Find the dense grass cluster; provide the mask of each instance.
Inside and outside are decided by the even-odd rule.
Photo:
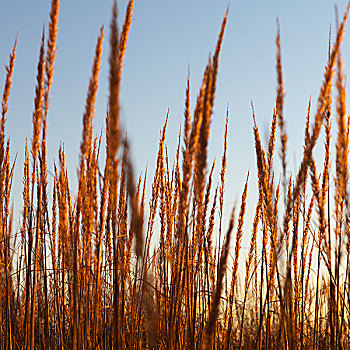
[[[350,117],[346,113],[345,81],[340,50],[348,9],[337,29],[336,40],[330,50],[314,118],[307,111],[304,152],[297,174],[287,176],[287,136],[283,114],[284,93],[279,30],[276,37],[277,57],[277,88],[276,101],[267,150],[263,148],[253,110],[259,196],[251,229],[244,226],[249,173],[242,194],[240,208],[233,208],[228,227],[224,227],[223,212],[227,158],[227,118],[223,142],[224,150],[220,164],[220,182],[213,183],[215,164],[207,164],[207,152],[221,46],[227,19],[225,15],[214,53],[207,64],[193,110],[190,104],[190,80],[187,81],[184,124],[173,164],[169,162],[165,145],[167,120],[162,128],[148,210],[146,206],[145,192],[147,172],[136,178],[129,156],[128,145],[119,121],[119,93],[124,55],[133,13],[133,0],[129,1],[122,30],[118,32],[116,2],[113,7],[110,31],[109,76],[109,99],[106,116],[106,148],[102,145],[101,137],[94,137],[92,123],[94,116],[104,33],[102,28],[98,39],[84,111],[77,194],[71,192],[63,147],[59,151],[59,163],[54,169],[52,202],[48,193],[46,141],[47,123],[56,52],[59,0],[52,0],[47,41],[43,32],[38,65],[33,117],[33,133],[30,145],[26,145],[23,178],[23,207],[20,230],[13,229],[13,216],[9,208],[15,161],[10,160],[10,141],[5,135],[6,116],[16,53],[17,41],[10,56],[2,99],[0,147],[0,349],[218,349],[345,349],[350,347],[350,271],[349,267],[350,231],[348,180],[348,153]],[[335,95],[337,133],[333,169],[331,159],[332,100]],[[277,127],[280,132],[282,175],[275,174],[273,165]],[[323,164],[318,169],[314,158],[314,148],[321,134],[325,135]],[[244,234],[251,238],[245,267],[239,267],[241,242]],[[230,245],[234,246],[232,265],[228,262]],[[333,175],[335,186],[332,194],[328,186]],[[99,157],[104,148],[106,152],[104,165]]]

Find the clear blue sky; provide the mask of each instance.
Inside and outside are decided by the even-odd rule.
[[[329,27],[331,24],[334,40],[335,26],[334,2],[323,0],[253,0],[249,1],[237,0],[135,0],[134,15],[125,60],[121,95],[122,123],[131,143],[131,149],[139,172],[147,166],[153,171],[157,151],[159,134],[168,108],[170,109],[169,129],[167,142],[171,159],[174,155],[180,125],[183,121],[184,97],[188,68],[190,66],[192,102],[194,101],[209,54],[213,52],[223,16],[228,5],[230,9],[220,62],[218,85],[210,138],[210,160],[221,157],[224,124],[227,104],[229,108],[228,166],[227,171],[227,210],[231,210],[232,202],[240,197],[247,171],[251,171],[250,185],[248,197],[251,211],[255,208],[256,167],[250,101],[254,102],[257,120],[265,141],[275,102],[276,79],[275,66],[275,49],[276,17],[280,20],[282,47],[282,59],[286,92],[285,113],[288,135],[288,167],[294,171],[302,149],[305,116],[310,93],[315,107],[327,57]],[[108,39],[112,0],[61,0],[59,23],[57,59],[48,122],[48,157],[50,170],[57,155],[60,144],[64,142],[71,179],[75,179],[82,126],[82,116],[97,36],[101,25],[105,25],[105,38],[101,79],[95,121],[95,134],[99,133],[104,124],[108,89]],[[5,75],[5,67],[17,33],[18,48],[9,107],[6,134],[11,137],[13,154],[19,152],[14,187],[14,196],[20,196],[23,158],[25,138],[31,139],[33,103],[37,61],[43,24],[48,24],[50,0],[21,1],[17,0],[8,1],[0,0],[0,84],[2,92]],[[346,70],[350,54],[349,35],[345,35],[343,46]],[[119,22],[123,22],[126,0],[118,2]],[[336,1],[341,18],[347,1]],[[21,202],[15,201],[15,210],[21,210]]]

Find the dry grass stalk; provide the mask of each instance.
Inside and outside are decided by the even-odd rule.
[[[241,243],[243,234],[243,228],[246,205],[247,191],[248,185],[249,171],[247,177],[242,197],[240,211],[238,219],[238,225],[237,229],[235,246],[231,282],[229,295],[228,302],[228,326],[225,330],[225,340],[226,348],[229,349],[231,340],[233,317],[232,311],[236,285],[237,279],[238,267],[239,259],[239,255],[241,247]]]
[[[271,173],[273,165],[273,159],[275,147],[276,130],[277,124],[277,115],[275,110],[274,110],[272,123],[271,126],[269,141],[267,159],[268,167],[268,171],[271,177]]]
[[[203,348],[208,350],[213,348],[213,344],[214,340],[213,337],[215,330],[219,311],[219,307],[223,285],[223,280],[225,272],[229,250],[230,241],[234,223],[234,218],[235,208],[233,208],[232,214],[227,232],[223,249],[221,253],[218,268],[218,274],[215,292],[211,304],[207,325],[205,329]]]
[[[285,124],[283,116],[284,95],[285,95],[283,83],[283,78],[281,58],[280,33],[279,23],[277,20],[277,27],[276,46],[277,50],[276,57],[276,61],[277,81],[278,85],[277,89],[276,106],[276,114],[278,117],[278,122],[280,129],[281,149],[281,153],[280,155],[282,160],[283,178],[283,183],[284,193],[286,193],[287,185],[286,181],[287,161],[286,156],[287,140],[287,136]]]
[[[32,149],[31,151],[34,162],[34,168],[35,168],[37,156],[39,149],[39,139],[42,126],[42,118],[43,112],[42,108],[43,104],[44,88],[44,71],[45,65],[44,52],[45,54],[44,48],[44,44],[45,36],[43,31],[40,50],[38,66],[36,93],[35,98],[34,107],[35,109],[33,115],[33,128]]]
[[[119,74],[121,75],[122,67],[123,67],[123,63],[127,46],[128,37],[132,21],[134,2],[133,0],[129,0],[125,17],[122,30],[120,37],[119,52],[119,64],[120,70]],[[121,80],[121,76],[120,75],[119,84]]]
[[[47,50],[45,62],[45,69],[46,75],[44,96],[44,111],[43,116],[45,123],[48,112],[51,96],[50,96],[53,79],[54,69],[54,65],[56,57],[56,44],[57,40],[58,20],[60,4],[60,0],[52,0],[51,5],[49,27],[49,34],[47,42]]]
[[[9,64],[6,68],[6,75],[5,84],[2,97],[2,109],[0,129],[0,168],[2,165],[4,154],[4,136],[5,130],[6,116],[8,109],[8,101],[11,88],[12,84],[12,77],[14,69],[14,65],[15,61],[17,44],[17,37],[12,51],[10,55]]]
[[[221,242],[222,223],[223,215],[224,193],[225,183],[225,175],[227,164],[227,137],[228,115],[228,107],[227,109],[225,126],[224,139],[224,149],[221,162],[220,180],[219,195],[219,245]]]

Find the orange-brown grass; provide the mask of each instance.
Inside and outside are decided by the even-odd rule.
[[[122,70],[135,2],[129,1],[122,30],[118,31],[116,1],[112,9],[109,62],[109,97],[106,115],[106,155],[104,165],[100,155],[102,136],[94,138],[93,123],[102,52],[103,28],[98,36],[82,122],[77,194],[71,191],[63,146],[59,151],[59,163],[54,169],[52,201],[48,193],[46,135],[55,59],[59,9],[59,0],[52,0],[47,43],[43,32],[39,55],[33,118],[33,133],[29,147],[26,141],[23,171],[23,208],[19,233],[13,233],[10,199],[15,160],[10,160],[10,141],[5,128],[16,53],[17,39],[11,54],[3,92],[0,131],[0,349],[281,349],[345,349],[350,347],[350,265],[350,227],[348,191],[349,117],[346,113],[345,79],[340,49],[349,7],[338,27],[334,46],[329,48],[329,55],[313,121],[309,104],[306,118],[304,151],[298,172],[287,179],[287,129],[283,114],[284,94],[280,32],[278,27],[276,39],[277,83],[276,99],[267,151],[262,145],[256,116],[253,109],[258,195],[253,223],[245,222],[248,177],[243,189],[238,220],[234,221],[234,208],[227,228],[223,215],[228,146],[228,110],[224,131],[219,183],[215,183],[215,160],[208,169],[208,150],[220,55],[228,14],[224,16],[214,54],[208,62],[197,98],[191,103],[189,76],[185,93],[184,128],[180,132],[174,162],[169,159],[166,143],[168,114],[161,130],[148,212],[146,208],[146,172],[136,177],[128,143],[120,124],[119,94],[122,78]],[[313,153],[324,125],[325,133],[323,168],[319,170]],[[335,117],[338,133],[335,142],[335,163],[331,158],[332,99],[336,101]],[[274,158],[277,129],[280,133],[282,174],[275,172]],[[241,243],[244,236],[251,240],[245,265],[242,261]],[[336,99],[332,97],[332,82],[336,67]],[[333,164],[335,189],[330,191]],[[245,272],[244,282],[239,279],[240,271]],[[238,288],[241,281],[244,287],[243,292]]]

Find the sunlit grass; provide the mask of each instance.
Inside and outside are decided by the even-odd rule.
[[[302,159],[296,174],[288,176],[286,159],[288,138],[283,115],[284,93],[281,47],[279,29],[276,38],[277,85],[276,100],[267,149],[262,146],[256,117],[252,106],[257,167],[258,191],[253,222],[244,224],[250,173],[242,187],[241,204],[233,209],[226,228],[223,217],[226,165],[233,160],[227,157],[228,116],[224,127],[223,154],[217,164],[208,164],[207,155],[220,55],[227,18],[225,13],[213,56],[209,59],[197,97],[193,100],[190,94],[190,78],[187,83],[183,131],[172,163],[168,158],[166,147],[167,119],[161,130],[154,174],[134,174],[125,131],[121,129],[119,95],[123,63],[133,12],[133,0],[129,1],[123,26],[118,32],[116,2],[112,9],[109,44],[109,95],[106,117],[106,145],[102,144],[102,136],[94,137],[93,126],[104,35],[103,27],[98,37],[84,112],[76,194],[72,193],[65,163],[65,151],[62,146],[58,154],[59,163],[53,169],[52,195],[48,193],[46,136],[47,122],[56,54],[59,0],[52,0],[48,36],[43,33],[38,62],[31,143],[25,144],[25,159],[23,167],[23,207],[19,232],[14,228],[10,202],[12,183],[15,160],[10,159],[10,141],[5,132],[7,106],[15,63],[17,40],[10,56],[2,99],[0,145],[0,349],[238,349],[347,349],[350,345],[349,231],[348,152],[350,119],[346,112],[345,80],[340,49],[349,8],[338,27],[334,44],[330,49],[314,118],[306,111],[305,141]],[[275,145],[278,132],[280,139],[281,174],[274,172]],[[243,235],[251,239],[245,266],[241,266],[241,243]],[[316,165],[313,152],[317,142],[324,142],[323,164]],[[338,131],[331,159],[331,135],[332,119]],[[145,199],[147,177],[153,178],[149,202]],[[215,171],[220,175],[219,183],[214,182]],[[329,185],[334,179],[335,188],[330,192]],[[325,140],[318,140],[323,128]]]

